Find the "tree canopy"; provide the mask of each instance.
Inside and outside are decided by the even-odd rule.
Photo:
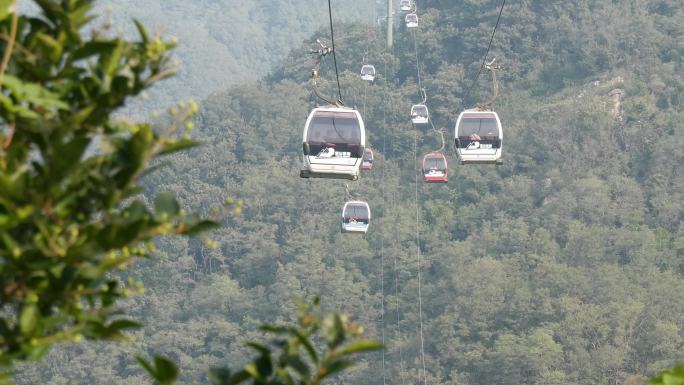
[[[447,146],[451,174],[448,185],[414,184],[420,156],[441,145],[432,131],[413,127],[407,117],[411,105],[419,101],[413,35],[399,23],[394,50],[385,50],[382,27],[360,23],[336,24],[335,39],[344,101],[362,112],[376,156],[375,168],[349,187],[370,203],[374,220],[366,238],[339,234],[339,217],[344,199],[344,182],[299,179],[302,125],[315,101],[308,88],[311,60],[307,53],[317,38],[328,39],[327,28],[315,33],[262,80],[234,85],[205,99],[196,120],[196,137],[206,145],[170,156],[170,166],[144,177],[145,196],[172,190],[182,205],[204,214],[228,195],[245,201],[241,216],[229,218],[212,236],[218,247],[212,248],[197,240],[178,238],[158,240],[158,260],[143,261],[129,276],[146,284],[147,294],[128,300],[129,311],[149,326],[133,333],[136,342],[121,347],[86,344],[52,351],[40,366],[23,367],[15,376],[18,382],[141,384],[141,369],[131,361],[129,351],[164,354],[179,363],[185,382],[203,382],[207,367],[250,362],[244,342],[259,338],[258,324],[293,321],[292,295],[307,298],[320,293],[324,309],[339,308],[368,326],[369,336],[384,340],[387,351],[365,356],[359,366],[335,379],[338,383],[380,384],[384,382],[421,382],[417,265],[422,257],[422,308],[428,382],[466,385],[505,384],[636,384],[681,361],[684,277],[684,202],[684,132],[682,106],[684,47],[681,41],[684,5],[675,0],[549,1],[536,0],[506,5],[491,53],[504,67],[500,74],[502,94],[493,105],[504,123],[504,166],[459,166],[452,146]],[[490,95],[490,82],[484,74],[465,98],[478,70],[498,12],[499,1],[479,0],[461,1],[419,1],[420,26],[415,34],[428,104],[436,127],[445,129],[451,144],[457,113]],[[379,74],[372,85],[357,78],[363,60],[374,64]],[[326,60],[321,72],[326,90],[335,86],[332,62]],[[611,90],[624,89],[617,116]]]

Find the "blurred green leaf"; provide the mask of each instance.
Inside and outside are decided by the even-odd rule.
[[[379,342],[374,340],[358,340],[351,343],[337,350],[337,354],[341,356],[370,351],[383,349],[383,345]]]
[[[142,357],[138,356],[136,358],[143,368],[155,379],[155,384],[162,385],[170,385],[175,383],[179,373],[178,369],[175,364],[166,358],[161,356],[155,356],[154,359],[153,364],[148,362]]]
[[[35,330],[38,323],[39,315],[39,310],[36,304],[28,304],[22,309],[19,322],[20,326],[21,332],[25,334],[32,334]]]
[[[3,20],[9,16],[13,11],[13,7],[14,1],[12,0],[0,0],[0,20]]]
[[[231,374],[230,370],[225,368],[211,368],[208,375],[210,383],[213,385],[228,385],[230,380]]]
[[[198,146],[200,143],[191,139],[185,138],[181,138],[181,139],[169,141],[165,142],[163,147],[159,152],[160,156],[161,155],[167,154],[191,148]]]
[[[172,193],[163,192],[156,195],[155,200],[155,212],[159,215],[163,215],[165,214],[169,216],[174,217],[179,214],[180,208],[178,203]]]
[[[684,385],[684,365],[676,365],[673,369],[665,371],[655,378],[651,379],[650,383],[660,385]]]
[[[218,228],[221,225],[216,222],[207,220],[204,220],[194,224],[190,224],[189,228],[185,232],[186,235],[193,235],[197,234]]]
[[[324,367],[323,375],[320,376],[321,379],[329,377],[335,374],[351,367],[355,365],[354,361],[346,360],[336,360],[329,365]]]

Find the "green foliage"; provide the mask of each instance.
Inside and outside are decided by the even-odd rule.
[[[314,31],[328,25],[327,3],[313,0],[287,0],[237,1],[214,0],[118,0],[99,3],[99,15],[110,18],[117,28],[124,27],[124,32],[133,33],[133,28],[126,28],[131,18],[139,20],[151,28],[162,28],[167,35],[177,37],[178,47],[173,53],[179,64],[178,75],[152,90],[150,100],[135,105],[136,112],[144,113],[150,109],[162,109],[174,100],[191,98],[204,98],[231,85],[246,81],[255,81],[270,71],[272,67],[279,64],[292,48],[296,47]],[[362,20],[374,24],[376,15],[381,16],[382,5],[365,0],[346,0],[334,5],[334,17],[336,21],[351,20]]]
[[[314,299],[313,305],[300,304],[296,325],[266,325],[261,327],[261,331],[274,336],[268,345],[252,342],[246,343],[258,356],[234,374],[228,367],[212,368],[209,373],[209,379],[212,385],[236,385],[244,382],[265,385],[319,385],[325,380],[354,365],[353,355],[383,348],[379,342],[370,340],[356,339],[364,332],[363,327],[352,321],[345,315],[331,313],[322,318],[318,313],[318,299]],[[174,364],[162,357],[155,357],[153,365],[139,357],[138,360],[159,385],[174,384],[179,371]],[[322,340],[325,349],[320,352],[317,348],[316,339]]]
[[[676,365],[673,369],[665,371],[655,378],[651,379],[650,383],[657,385],[684,385],[684,365]]]
[[[266,80],[234,86],[205,100],[194,137],[208,144],[168,157],[171,166],[145,176],[149,203],[156,191],[173,191],[184,206],[206,213],[226,195],[246,199],[241,215],[216,232],[217,248],[177,236],[158,241],[158,260],[144,261],[128,275],[145,283],[147,294],[130,300],[130,313],[147,325],[132,344],[122,346],[81,344],[77,348],[53,350],[40,365],[23,368],[15,377],[23,384],[55,383],[131,384],[147,379],[130,354],[166,355],[181,367],[180,382],[206,383],[206,368],[250,364],[253,351],[245,343],[263,338],[256,330],[264,323],[292,324],[291,294],[307,298],[319,293],[327,309],[338,309],[363,321],[372,339],[385,334],[385,374],[388,383],[421,383],[417,267],[419,246],[422,258],[422,297],[427,383],[469,385],[559,385],[638,384],[681,360],[684,311],[684,177],[684,132],[681,95],[684,90],[684,51],[679,32],[684,21],[684,4],[678,0],[550,1],[508,2],[491,52],[504,67],[500,74],[502,94],[494,105],[504,124],[504,166],[461,166],[449,145],[450,183],[438,186],[418,183],[418,212],[414,200],[417,157],[440,146],[434,133],[412,126],[406,115],[418,98],[412,34],[399,24],[394,52],[384,52],[381,27],[337,23],[335,35],[344,101],[362,112],[376,159],[375,168],[349,187],[372,206],[373,221],[366,238],[339,234],[339,213],[344,202],[344,182],[300,179],[301,133],[308,112],[315,102],[306,83],[312,69],[307,50],[330,32],[323,29],[294,51]],[[490,80],[482,76],[468,99],[461,102],[481,63],[501,1],[419,0],[421,24],[416,33],[431,114],[437,127],[444,127],[451,142],[455,120],[462,106],[471,106],[489,94]],[[378,351],[332,381],[348,384],[382,385],[382,357]],[[364,57],[378,69],[377,81],[369,85],[356,76]],[[622,119],[612,118],[611,89],[623,88]],[[332,61],[326,61],[320,71],[326,91],[336,88]]]
[[[124,332],[139,327],[138,323],[126,319],[117,302],[143,286],[134,280],[121,281],[115,273],[125,270],[139,256],[147,256],[152,245],[149,241],[163,234],[189,234],[211,227],[213,223],[185,213],[171,194],[157,194],[153,210],[141,195],[140,179],[153,161],[163,154],[176,152],[192,146],[194,142],[177,136],[178,128],[198,110],[194,103],[172,111],[168,128],[158,133],[151,124],[130,122],[113,116],[127,100],[174,73],[168,53],[174,44],[151,35],[138,23],[139,40],[132,41],[110,36],[105,30],[94,29],[88,38],[82,32],[90,23],[93,0],[42,0],[37,2],[41,14],[29,17],[6,12],[7,2],[0,3],[0,30],[5,37],[13,36],[14,19],[17,23],[16,42],[5,38],[1,51],[11,59],[5,73],[1,73],[0,114],[3,126],[0,136],[0,285],[3,289],[0,293],[0,364],[10,368],[16,360],[41,358],[55,342],[123,338]]]

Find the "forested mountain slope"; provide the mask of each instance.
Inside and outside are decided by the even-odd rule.
[[[176,77],[166,82],[146,104],[146,108],[161,110],[169,104],[190,98],[201,99],[213,92],[219,91],[239,82],[259,79],[283,58],[291,48],[297,45],[314,31],[328,22],[327,3],[313,0],[271,0],[249,1],[223,0],[115,0],[102,3],[102,17],[109,15],[113,20],[113,24],[125,32],[136,33],[130,19],[136,19],[167,36],[177,36],[179,43],[177,54],[179,72]],[[376,11],[374,2],[359,0],[345,0],[343,5],[337,10],[336,17],[340,20],[361,20],[367,23],[374,23]]]
[[[387,383],[422,383],[419,333],[418,272],[420,268],[427,379],[429,384],[489,385],[630,384],[684,359],[684,228],[682,224],[684,195],[684,116],[681,97],[684,87],[684,4],[678,1],[638,0],[550,2],[539,0],[507,4],[491,53],[504,67],[500,74],[502,94],[494,105],[505,127],[504,166],[458,166],[451,145],[446,147],[452,174],[448,185],[415,184],[419,156],[440,146],[433,131],[411,126],[407,110],[418,100],[413,36],[401,25],[393,52],[384,51],[382,31],[364,24],[337,24],[336,39],[344,100],[362,111],[376,155],[376,167],[349,187],[371,204],[374,219],[367,237],[339,234],[339,218],[344,199],[344,181],[299,179],[301,128],[314,100],[307,86],[311,60],[306,51],[328,32],[321,29],[262,81],[238,85],[205,99],[196,135],[206,145],[170,160],[170,166],[148,176],[149,192],[172,190],[190,207],[208,210],[228,196],[245,199],[243,213],[213,235],[220,247],[214,250],[195,240],[171,239],[160,243],[159,259],[142,262],[136,276],[147,283],[147,293],[131,300],[131,308],[147,325],[133,344],[94,353],[100,346],[85,345],[53,352],[42,367],[25,369],[17,378],[24,383],[144,383],[142,373],[130,357],[130,352],[163,353],[179,362],[186,380],[204,383],[206,367],[244,361],[244,340],[258,337],[257,324],[291,318],[293,297],[321,294],[324,305],[355,314],[378,339],[385,330]],[[484,73],[468,100],[462,100],[477,71],[497,14],[499,1],[454,1],[419,2],[420,27],[415,34],[424,84],[436,126],[446,128],[451,142],[457,112],[488,96],[490,84]],[[381,355],[377,352],[337,384],[383,384]],[[373,85],[361,81],[356,74],[365,55],[380,73]],[[617,118],[609,92],[617,87],[626,90]],[[326,87],[332,94],[334,73],[328,60],[322,71]]]

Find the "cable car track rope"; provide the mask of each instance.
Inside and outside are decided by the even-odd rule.
[[[419,331],[422,371],[423,385],[427,385],[426,367],[425,360],[423,326],[422,301],[422,256],[421,247],[420,224],[420,210],[418,198],[418,190],[419,178],[414,166],[414,177],[415,181],[414,200],[416,211],[415,219],[416,221],[416,249],[418,260],[418,285],[419,319]],[[412,34],[414,42],[414,47],[416,63],[416,69],[419,92],[423,92],[425,105],[428,99],[422,88],[422,82],[420,74],[420,63],[418,53],[416,34],[414,30]],[[413,162],[415,162],[418,156],[417,151],[418,130],[417,126],[413,123],[414,132]]]
[[[405,373],[405,363],[403,355],[402,342],[403,335],[401,328],[399,286],[400,280],[396,253],[393,253],[393,269],[395,284],[395,293],[396,319],[397,330],[398,350],[400,364],[400,368],[399,372],[402,385],[406,385],[404,371]],[[392,106],[387,90],[390,85],[388,80],[388,83],[385,87],[384,94],[384,98],[387,103],[387,107],[386,109]],[[395,74],[394,62],[392,60],[392,74]],[[385,71],[387,74],[387,59],[385,59]],[[393,59],[395,52],[394,54],[394,48],[391,53]],[[383,135],[383,144],[386,137]],[[385,214],[383,211],[383,220]],[[385,184],[384,180],[383,181],[383,187]],[[384,159],[388,159],[386,155]],[[384,227],[384,220],[383,222],[383,229]],[[384,178],[384,174],[381,175]]]
[[[421,274],[422,266],[421,240],[420,233],[420,208],[418,204],[418,185],[419,181],[418,174],[414,169],[415,183],[415,197],[416,217],[415,215],[416,223],[416,250],[418,258],[418,288],[419,310],[419,325],[421,356],[423,384],[427,385],[426,371],[424,347],[423,327],[422,306]],[[414,162],[417,158],[417,143],[418,131],[414,124]]]
[[[493,29],[491,37],[480,67],[477,74],[473,80],[470,86],[467,90],[464,96],[461,100],[462,106],[465,100],[469,97],[472,90],[483,70],[485,66],[489,52],[497,30],[499,25],[503,10],[505,6],[506,0],[502,0],[501,6],[494,29]]]
[[[380,239],[381,259],[381,334],[383,347],[385,344],[385,323],[384,318],[385,310],[384,303],[385,299],[384,280],[384,276],[385,256],[384,252],[385,230],[386,196],[385,178],[386,158],[386,128],[387,124],[386,117],[386,110],[383,108],[383,120],[382,151],[384,158],[381,170],[381,194],[383,205],[382,216],[381,241]],[[382,365],[383,385],[386,385],[385,349],[382,349]],[[387,74],[387,65],[385,59],[385,74]]]
[[[336,54],[334,36],[333,22],[332,13],[331,0],[328,0],[329,19],[331,38],[332,51],[337,83],[339,101],[341,102],[342,100],[341,90],[339,77],[339,73],[336,58]]]
[[[422,87],[422,81],[420,73],[420,67],[418,53],[416,34],[415,31],[412,31],[412,35],[414,44],[415,57],[416,65],[416,69],[418,85],[418,90],[419,94],[424,91]],[[418,96],[423,96],[422,94]],[[426,102],[425,100],[424,103]]]

